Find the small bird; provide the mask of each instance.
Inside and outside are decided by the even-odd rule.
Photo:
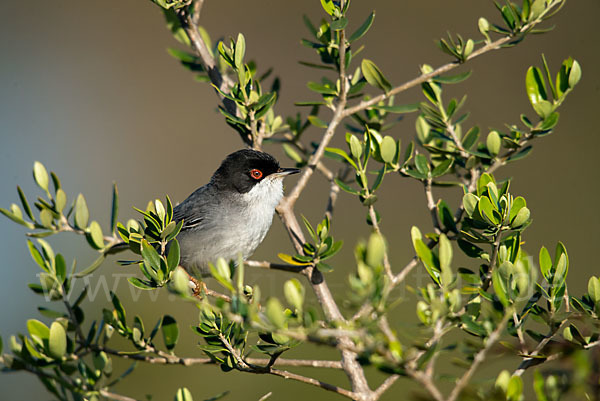
[[[220,257],[229,260],[236,260],[240,255],[245,261],[263,240],[271,225],[275,209],[283,196],[283,180],[286,176],[301,172],[296,168],[280,168],[278,161],[268,153],[245,148],[227,156],[213,175],[209,183],[196,190],[185,200],[174,208],[173,216],[175,221],[183,221],[183,226],[177,238],[179,242],[181,255],[180,263],[193,277],[209,276],[208,263],[214,263]]]

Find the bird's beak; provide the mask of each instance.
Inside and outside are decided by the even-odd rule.
[[[288,175],[295,174],[299,173],[301,170],[297,168],[279,168],[277,172],[272,175],[283,177],[284,177]]]

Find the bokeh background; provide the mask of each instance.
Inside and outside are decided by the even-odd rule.
[[[21,185],[31,200],[38,194],[31,177],[31,167],[37,159],[59,175],[71,199],[81,191],[86,196],[92,217],[108,227],[111,182],[117,181],[121,196],[121,220],[134,216],[131,206],[144,207],[147,201],[168,194],[177,202],[206,182],[223,157],[243,145],[216,110],[216,98],[210,86],[193,81],[191,74],[166,53],[166,48],[179,46],[166,30],[161,11],[146,0],[111,1],[33,0],[4,2],[0,16],[0,205],[5,208],[17,200],[15,185]],[[469,123],[480,126],[484,134],[507,123],[518,123],[519,113],[534,115],[525,95],[524,76],[528,65],[541,65],[540,53],[545,53],[552,71],[557,71],[563,59],[572,56],[583,66],[583,79],[560,110],[561,120],[553,135],[536,142],[531,156],[498,172],[500,178],[515,177],[511,191],[526,197],[535,223],[525,232],[526,248],[535,255],[542,244],[552,249],[559,239],[568,247],[571,265],[568,282],[570,293],[579,294],[587,287],[587,277],[600,273],[596,257],[600,219],[597,211],[600,92],[599,0],[572,0],[550,23],[557,26],[550,34],[531,36],[516,48],[493,52],[468,64],[474,73],[466,83],[446,88],[446,97],[469,95],[465,108],[471,112]],[[350,29],[357,27],[373,8],[377,11],[374,27],[361,42],[367,46],[362,56],[374,60],[394,85],[417,76],[420,64],[440,65],[449,59],[432,42],[449,31],[476,38],[478,16],[499,22],[491,0],[353,1],[350,10]],[[315,99],[305,82],[320,79],[320,72],[300,66],[298,60],[316,61],[312,52],[300,45],[300,38],[308,36],[301,17],[305,13],[315,21],[323,16],[319,2],[207,0],[201,22],[214,39],[246,34],[247,57],[256,60],[262,72],[271,66],[283,84],[276,110],[283,115],[295,114],[294,101]],[[274,400],[337,399],[342,397],[278,378],[236,373],[225,374],[208,365],[191,368],[140,366],[130,378],[114,390],[140,399],[151,393],[158,399],[171,399],[179,386],[188,386],[196,399],[206,399],[228,388],[230,400],[255,400],[272,390]],[[23,229],[3,217],[0,221],[1,274],[0,287],[0,334],[6,342],[11,334],[24,331],[27,318],[39,317],[35,308],[45,302],[26,288],[38,271],[26,249]],[[132,316],[135,309],[151,327],[160,314],[169,313],[179,320],[181,335],[178,354],[200,356],[196,337],[187,329],[197,321],[196,308],[160,294],[157,299],[131,292],[124,278],[135,271],[115,266],[113,259],[94,275],[96,295],[87,301],[87,324],[107,305],[106,288],[116,289]],[[409,234],[411,225],[431,228],[421,186],[397,176],[386,179],[378,208],[383,217],[382,227],[391,244],[391,260],[398,270],[412,255]],[[334,215],[333,232],[347,244],[342,253],[333,260],[337,270],[327,278],[338,299],[346,298],[346,276],[352,269],[352,246],[370,232],[364,221],[365,211],[356,200],[342,193]],[[0,400],[48,399],[44,390],[32,375],[3,373],[0,377]],[[325,184],[317,174],[296,209],[314,222],[321,217],[326,203]],[[292,250],[278,220],[253,258],[276,260],[276,252]],[[93,260],[81,238],[66,235],[51,241],[68,259],[77,258],[81,267]],[[252,270],[248,281],[260,284],[263,294],[281,295],[281,285],[290,274]],[[398,307],[394,322],[401,334],[415,322],[413,306]],[[414,113],[388,133],[407,142],[414,137]],[[400,381],[384,398],[390,400],[417,390]],[[313,375],[345,386],[345,379],[340,372],[311,371]],[[423,100],[418,88],[398,96],[399,104]],[[275,145],[266,147],[286,165],[291,164]],[[336,357],[333,351],[312,348],[308,351],[323,357]],[[434,194],[456,203],[457,193],[438,191]],[[321,131],[311,127],[306,138],[317,138]],[[380,379],[376,372],[368,372],[375,382]],[[115,371],[128,366],[117,362]],[[514,369],[516,361],[503,361]],[[344,136],[338,131],[337,144]]]

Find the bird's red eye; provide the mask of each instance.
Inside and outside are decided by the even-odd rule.
[[[252,169],[250,172],[251,177],[258,180],[258,179],[262,178],[263,174],[262,171],[261,171],[257,169]]]

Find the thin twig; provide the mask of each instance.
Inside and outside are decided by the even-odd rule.
[[[482,290],[485,291],[488,289],[490,284],[491,284],[493,271],[497,264],[498,254],[499,249],[501,241],[501,232],[496,233],[496,238],[493,247],[492,255],[491,256],[489,265],[489,269],[486,274],[485,278],[482,284]]]
[[[436,233],[439,234],[442,232],[441,226],[439,220],[436,202],[434,200],[432,190],[432,179],[430,178],[424,181],[424,186],[427,202],[427,206],[429,211],[431,215],[433,225]]]
[[[424,387],[429,393],[436,401],[444,401],[444,398],[440,391],[437,387],[433,381],[431,377],[424,373],[424,372],[411,369],[406,369],[409,376],[421,383]]]
[[[550,360],[550,358],[543,359],[539,358],[535,358],[542,352],[543,349],[552,339],[560,330],[567,320],[565,319],[558,325],[556,329],[551,331],[545,338],[540,341],[534,350],[529,356],[525,357],[513,374],[513,375],[517,376],[521,376],[528,368]]]
[[[333,179],[331,180],[330,181],[330,189],[326,208],[325,215],[329,220],[331,220],[333,216],[333,211],[338,197],[339,191],[339,187]]]
[[[389,279],[393,281],[394,277],[389,259],[387,247],[385,247],[383,255],[383,263],[385,272]],[[382,235],[379,225],[377,221],[377,216],[373,205],[369,205],[368,209],[369,215],[371,219],[372,225],[374,230],[377,234]]]
[[[366,109],[397,94],[405,91],[423,83],[435,77],[458,67],[464,63],[473,59],[490,51],[499,49],[504,45],[520,35],[525,34],[532,28],[542,22],[545,15],[553,8],[555,4],[549,7],[535,20],[525,25],[515,34],[503,37],[487,44],[476,50],[463,61],[465,62],[454,61],[441,66],[429,73],[420,76],[404,83],[390,90],[383,94],[374,97],[368,100],[364,100],[354,106],[347,108],[341,117],[346,117],[358,112]]]
[[[395,286],[405,280],[406,278],[410,273],[417,265],[419,260],[417,256],[414,256],[400,272],[395,276],[394,277],[392,281],[392,286]]]
[[[276,369],[270,369],[269,374],[271,374],[282,377],[286,379],[290,379],[309,384],[337,393],[350,399],[357,399],[357,395],[353,392],[331,384],[312,378],[303,376],[290,372],[282,370]],[[260,371],[255,373],[261,373]]]
[[[223,334],[219,333],[219,339],[235,360],[237,369],[245,372],[259,374],[271,374],[285,378],[294,380],[309,384],[334,392],[352,399],[356,398],[355,393],[331,384],[312,378],[286,371],[273,368],[269,366],[258,366],[250,363],[240,355],[239,351],[234,348]]]
[[[400,376],[395,374],[393,374],[386,378],[382,384],[375,390],[375,394],[376,398],[380,398],[397,380]]]
[[[523,322],[518,319],[518,318],[516,310],[513,310],[513,312],[512,316],[515,327],[519,341],[520,346],[521,350],[521,353],[526,354],[527,354],[527,345],[525,340],[521,323]]]
[[[91,348],[97,352],[102,351],[106,353],[126,359],[134,360],[152,364],[173,365],[182,365],[187,366],[198,365],[215,364],[215,361],[209,358],[185,357],[181,357],[159,351],[152,347],[148,347],[144,352],[154,353],[155,356],[141,353],[134,354],[105,347],[95,346]],[[331,360],[317,360],[277,358],[273,366],[308,367],[319,368],[342,369],[341,361]],[[264,358],[244,358],[249,364],[264,365],[269,363],[270,359]]]
[[[231,297],[213,290],[209,289],[203,281],[199,280],[190,274],[182,267],[181,267],[188,276],[190,281],[194,284],[194,289],[193,287],[192,295],[200,300],[202,300],[205,294],[212,297],[221,299],[229,303],[231,302]]]
[[[138,401],[137,399],[126,396],[123,395],[110,392],[104,389],[99,390],[99,394],[106,398],[117,401]]]
[[[474,374],[482,363],[486,360],[487,354],[499,339],[506,326],[510,314],[506,314],[496,329],[488,337],[483,348],[475,355],[474,359],[469,368],[458,381],[447,400],[448,401],[455,401],[467,385]]]

